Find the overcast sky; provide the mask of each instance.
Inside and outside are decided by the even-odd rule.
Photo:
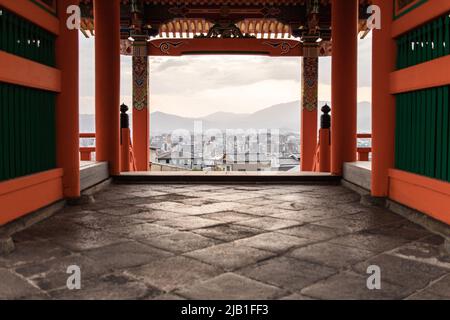
[[[240,113],[251,113],[272,105],[300,99],[301,87],[300,81],[301,71],[301,58],[276,58],[256,56],[234,56],[195,56],[173,57],[154,57],[150,59],[151,72],[150,77],[150,112],[159,111],[189,117],[198,117],[221,111]],[[94,113],[95,80],[94,63],[94,39],[85,39],[80,33],[80,113],[87,114]],[[371,35],[364,40],[359,41],[359,84],[358,101],[371,101]],[[321,58],[319,69],[320,74],[319,101],[331,101],[331,58]],[[131,107],[132,86],[131,57],[122,57],[121,80],[121,100]]]

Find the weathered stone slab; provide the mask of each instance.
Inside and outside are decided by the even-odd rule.
[[[210,219],[206,219],[201,217],[195,216],[186,216],[164,220],[154,222],[159,225],[168,227],[180,230],[190,230],[204,228],[222,224],[224,224],[220,221]]]
[[[142,240],[158,236],[172,233],[177,231],[175,229],[151,223],[143,223],[141,224],[131,225],[122,227],[118,227],[109,229],[108,232],[115,234],[125,237],[129,239]]]
[[[226,273],[215,278],[192,286],[185,289],[179,290],[175,293],[190,299],[201,300],[258,300],[275,299],[281,296],[285,293],[282,289],[255,281],[232,273]]]
[[[260,261],[274,255],[273,253],[249,247],[237,245],[233,243],[226,244],[222,244],[191,252],[186,254],[188,256],[197,259],[226,270],[234,270]]]
[[[80,290],[68,290],[67,288],[51,291],[50,294],[53,299],[62,300],[127,300],[148,299],[160,295],[161,291],[155,288],[148,286],[140,281],[126,276],[120,273],[106,275],[95,279],[90,279],[83,282]]]
[[[180,256],[166,259],[156,260],[149,264],[140,267],[127,270],[126,273],[150,285],[158,288],[163,291],[167,292],[193,284],[199,281],[205,280],[216,276],[223,272],[221,269],[186,257]]]
[[[32,263],[41,262],[48,260],[66,257],[72,254],[69,250],[63,248],[50,241],[30,241],[26,242],[19,242],[16,247],[15,251],[7,255],[0,255],[0,265],[7,268],[18,267],[18,266]]]
[[[288,255],[291,257],[302,260],[308,261],[326,266],[332,267],[338,269],[347,267],[375,255],[375,253],[366,250],[341,246],[333,244],[329,242],[324,242],[322,243],[314,244],[291,251]]]
[[[10,271],[5,269],[0,268],[0,300],[9,299],[7,300],[26,298],[34,295],[39,296],[43,295],[43,292],[32,285],[25,279],[22,278]]]
[[[410,289],[412,293],[419,289],[426,287],[430,283],[446,274],[448,270],[427,264],[415,261],[413,261],[386,254],[383,254],[355,265],[353,269],[362,275],[366,275],[368,266],[373,265],[379,266],[381,270],[381,275],[382,283],[386,281]]]
[[[351,234],[330,240],[333,243],[356,248],[362,249],[379,253],[393,249],[402,245],[408,242],[408,240],[396,237],[381,235],[372,234],[368,233],[361,232],[359,233]]]
[[[280,219],[269,217],[263,217],[247,220],[237,222],[237,224],[249,227],[254,228],[270,231],[287,228],[294,226],[300,225],[301,223],[297,221],[292,220]]]
[[[200,235],[189,232],[176,232],[171,234],[159,236],[154,238],[147,239],[145,242],[155,247],[174,253],[183,253],[200,249],[215,245],[221,243],[221,241],[208,238],[204,237]]]
[[[83,254],[93,260],[100,266],[114,270],[138,266],[144,265],[153,261],[168,257],[172,255],[171,253],[135,242],[125,242],[84,252]]]
[[[44,262],[38,262],[16,268],[15,272],[30,280],[30,281],[43,290],[49,290],[66,287],[68,276],[67,271],[69,266],[76,266],[80,267],[82,281],[95,277],[96,277],[106,274],[109,270],[107,268],[99,266],[96,262],[86,257],[79,255],[73,255],[65,258],[49,260]]]
[[[248,237],[265,232],[264,230],[263,230],[236,225],[230,224],[223,224],[225,225],[220,225],[212,227],[193,230],[196,233],[204,236],[223,241],[227,242]]]
[[[302,290],[301,293],[317,299],[334,300],[381,300],[402,299],[408,296],[410,291],[406,288],[385,282],[383,282],[381,290],[369,290],[367,287],[367,277],[362,276],[355,273],[347,271],[348,272],[342,272],[329,278],[312,285]]]
[[[250,278],[279,287],[299,292],[306,287],[337,272],[335,269],[319,265],[304,261],[300,261],[295,259],[283,257],[277,257],[260,263],[254,266],[250,266],[244,269],[238,271],[238,273]]]
[[[290,228],[279,230],[278,232],[289,235],[296,236],[302,238],[306,238],[315,240],[320,241],[335,238],[344,233],[342,230],[337,229],[318,225],[314,224],[305,224],[307,225],[298,226]]]
[[[294,247],[302,246],[307,244],[312,241],[309,239],[296,237],[274,232],[265,233],[248,238],[243,239],[235,241],[235,244],[239,245],[243,245],[259,249],[273,252],[280,253],[284,252]]]
[[[216,220],[226,223],[230,223],[235,222],[252,219],[256,217],[253,215],[245,214],[232,211],[223,211],[225,212],[221,212],[203,215],[202,217],[204,218]]]

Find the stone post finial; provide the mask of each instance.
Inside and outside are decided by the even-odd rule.
[[[323,113],[321,116],[321,129],[330,129],[331,125],[331,116],[328,114],[331,112],[331,108],[327,105],[329,104],[325,104],[321,109],[321,110]]]
[[[128,129],[129,127],[129,117],[127,113],[127,112],[129,109],[127,105],[123,104],[120,107],[120,113],[121,111],[120,118],[120,123],[121,129]]]

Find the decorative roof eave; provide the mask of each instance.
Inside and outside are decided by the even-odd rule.
[[[306,0],[170,0],[143,0],[139,3],[164,7],[158,7],[156,15],[151,16],[152,8],[141,13],[145,18],[140,19],[136,22],[127,9],[132,0],[121,0],[122,5],[121,30],[121,38],[126,39],[134,33],[133,29],[137,23],[147,30],[143,34],[151,33],[152,38],[191,38],[197,35],[206,35],[218,19],[217,13],[211,14],[217,10],[217,5],[228,6],[236,6],[227,13],[233,14],[234,23],[242,33],[259,37],[292,39],[294,31],[298,32],[298,27],[304,28],[306,23],[305,9],[280,9],[284,6],[306,6]],[[81,30],[86,37],[94,36],[94,23],[92,15],[92,0],[80,0],[82,4],[82,17]],[[319,0],[322,7],[323,15],[319,24],[324,40],[329,40],[331,35],[331,26],[330,7],[332,0]],[[364,7],[371,4],[372,0],[360,0],[361,7],[360,14],[361,19],[359,25],[361,37],[364,37],[371,31],[367,29]],[[267,11],[275,10],[279,13],[262,17],[260,12],[266,12],[263,6],[271,7]],[[196,13],[184,16],[185,11],[181,10],[182,6],[188,6]],[[249,6],[248,13],[242,7]],[[203,11],[205,18],[194,18],[202,16]],[[173,6],[174,11],[166,6]],[[161,17],[158,10],[162,10]],[[297,20],[302,21],[300,25]]]

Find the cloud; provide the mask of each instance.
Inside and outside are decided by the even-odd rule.
[[[158,110],[191,117],[202,116],[219,111],[225,111],[243,113],[253,112],[271,105],[300,99],[301,87],[300,81],[301,71],[301,59],[296,57],[289,57],[277,58],[261,56],[209,55],[201,56],[165,57],[151,57],[150,62],[150,95],[152,111]],[[80,113],[94,113],[95,97],[95,76],[94,39],[80,38]],[[358,41],[360,46],[358,64],[359,91],[358,96],[358,101],[371,101],[371,35],[365,40]],[[331,101],[331,58],[320,58],[319,75],[320,73],[319,100],[324,101]],[[121,101],[131,105],[132,97],[132,82],[131,57],[121,57]]]

